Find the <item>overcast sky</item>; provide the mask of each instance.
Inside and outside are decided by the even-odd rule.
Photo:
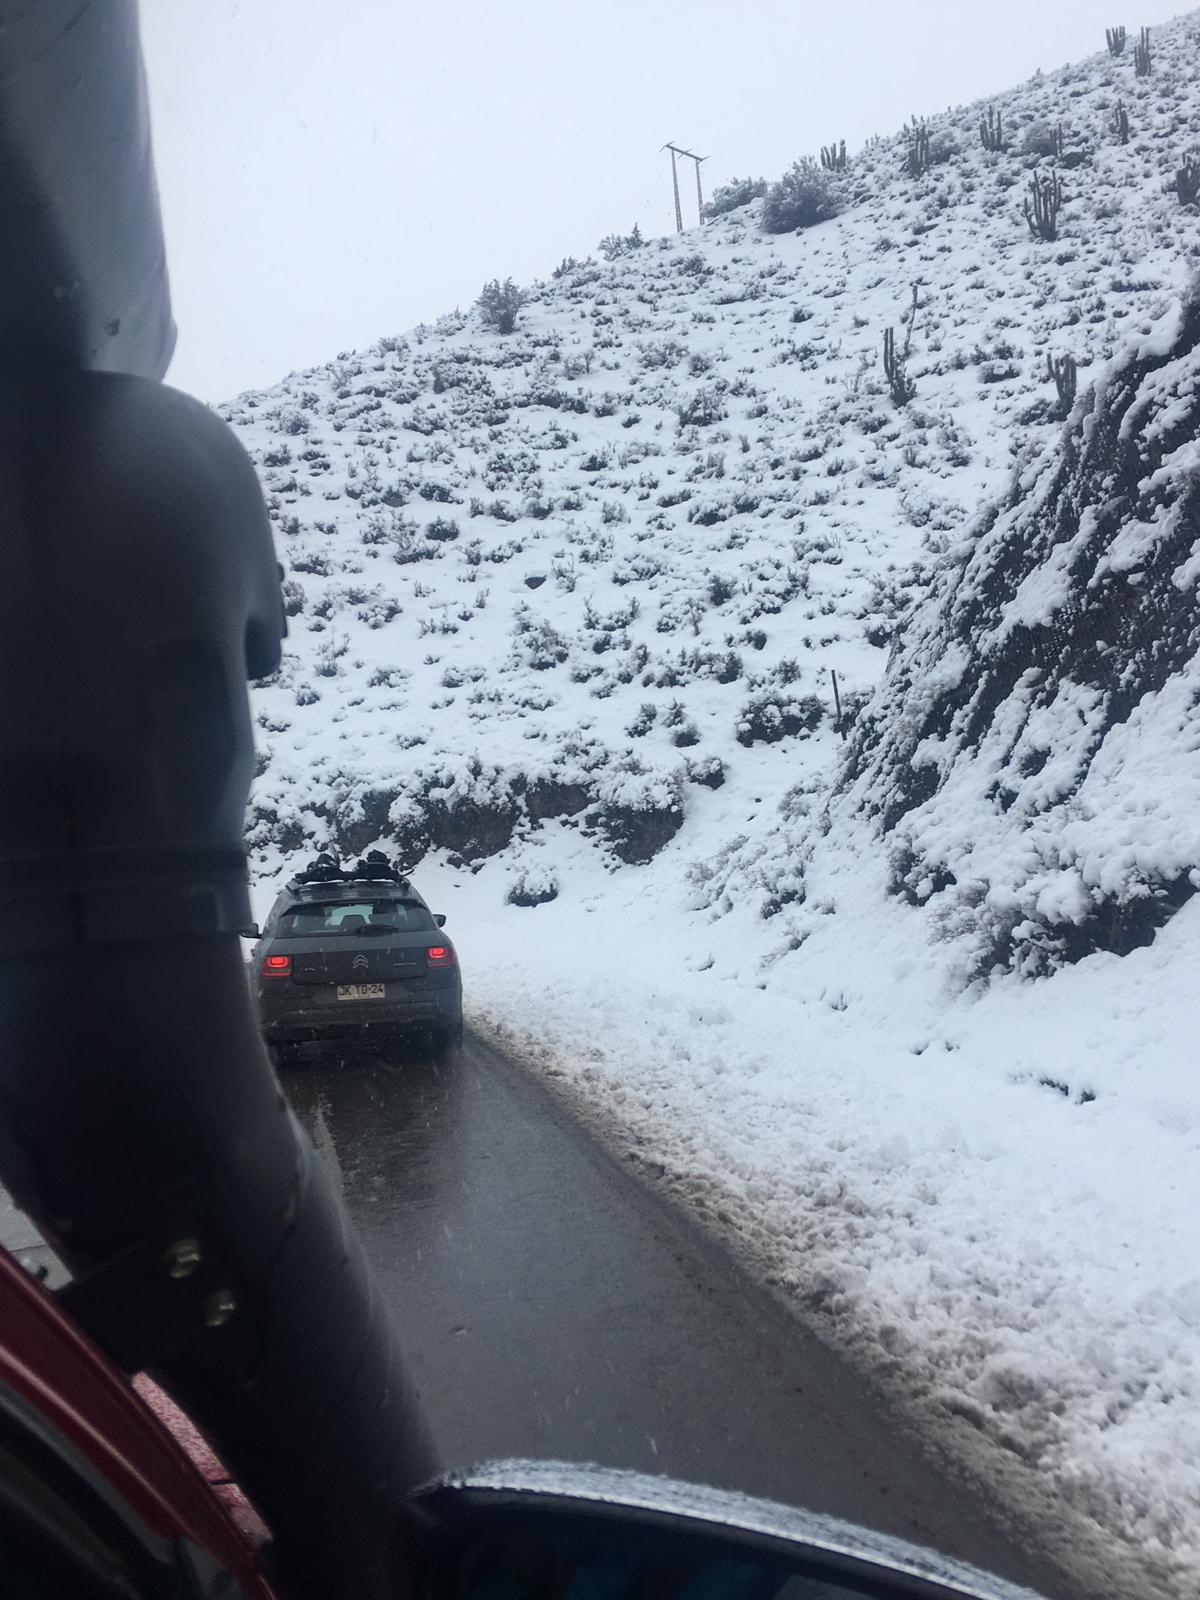
[[[143,30],[179,341],[169,380],[209,400],[224,399],[471,302],[487,277],[544,277],[565,254],[586,255],[602,235],[638,224],[650,236],[674,227],[667,139],[707,156],[705,188],[739,175],[775,177],[794,159],[844,137],[851,152],[873,133],[892,133],[908,118],[985,96],[1103,48],[1106,18],[1097,0],[1010,0],[977,9],[965,0],[591,0],[448,0],[416,7],[398,0],[142,0]],[[1179,12],[1169,0],[1140,0],[1136,23],[1154,25]],[[695,221],[694,188],[685,188],[685,224]]]

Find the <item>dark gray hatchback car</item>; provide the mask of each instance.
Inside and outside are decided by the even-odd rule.
[[[291,879],[276,901],[252,954],[252,979],[262,1033],[275,1062],[282,1065],[298,1045],[314,1042],[345,1046],[362,1045],[385,1052],[401,1036],[423,1032],[431,1035],[435,1051],[444,1053],[462,1044],[462,979],[454,946],[441,930],[446,918],[434,915],[407,877],[375,852],[356,865],[347,869],[325,856]]]

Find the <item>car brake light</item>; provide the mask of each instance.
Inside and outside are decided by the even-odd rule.
[[[270,955],[265,958],[262,967],[262,977],[290,977],[292,972],[292,959],[290,955]]]
[[[452,949],[447,946],[440,945],[427,948],[427,957],[429,966],[449,966],[454,964],[454,954]]]

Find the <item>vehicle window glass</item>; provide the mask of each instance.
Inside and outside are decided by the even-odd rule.
[[[18,1485],[5,1483],[5,1492],[16,1492],[14,1504],[0,1504],[0,1549],[4,1550],[0,1594],[4,1600],[100,1600],[118,1594],[131,1598],[149,1593],[135,1583],[125,1563],[52,1496],[44,1500],[45,1486],[26,1479]]]
[[[278,930],[279,937],[289,937],[309,935],[334,936],[359,934],[366,930],[378,930],[386,932],[414,932],[431,930],[435,925],[427,909],[413,901],[376,900],[293,905],[281,914]]]

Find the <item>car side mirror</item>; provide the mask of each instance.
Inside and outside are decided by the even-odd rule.
[[[424,1594],[430,1600],[494,1600],[498,1596],[597,1596],[607,1600],[814,1600],[1028,1600],[1038,1600],[1032,1592],[891,1536],[816,1514],[737,1494],[626,1472],[554,1462],[515,1461],[484,1465],[426,1487],[411,1498]]]
[[[440,928],[445,926],[447,918],[444,914],[437,914],[434,919],[437,926]]]
[[[240,931],[240,937],[247,939],[251,939],[258,940],[261,936],[261,931],[257,924],[251,924]]]

